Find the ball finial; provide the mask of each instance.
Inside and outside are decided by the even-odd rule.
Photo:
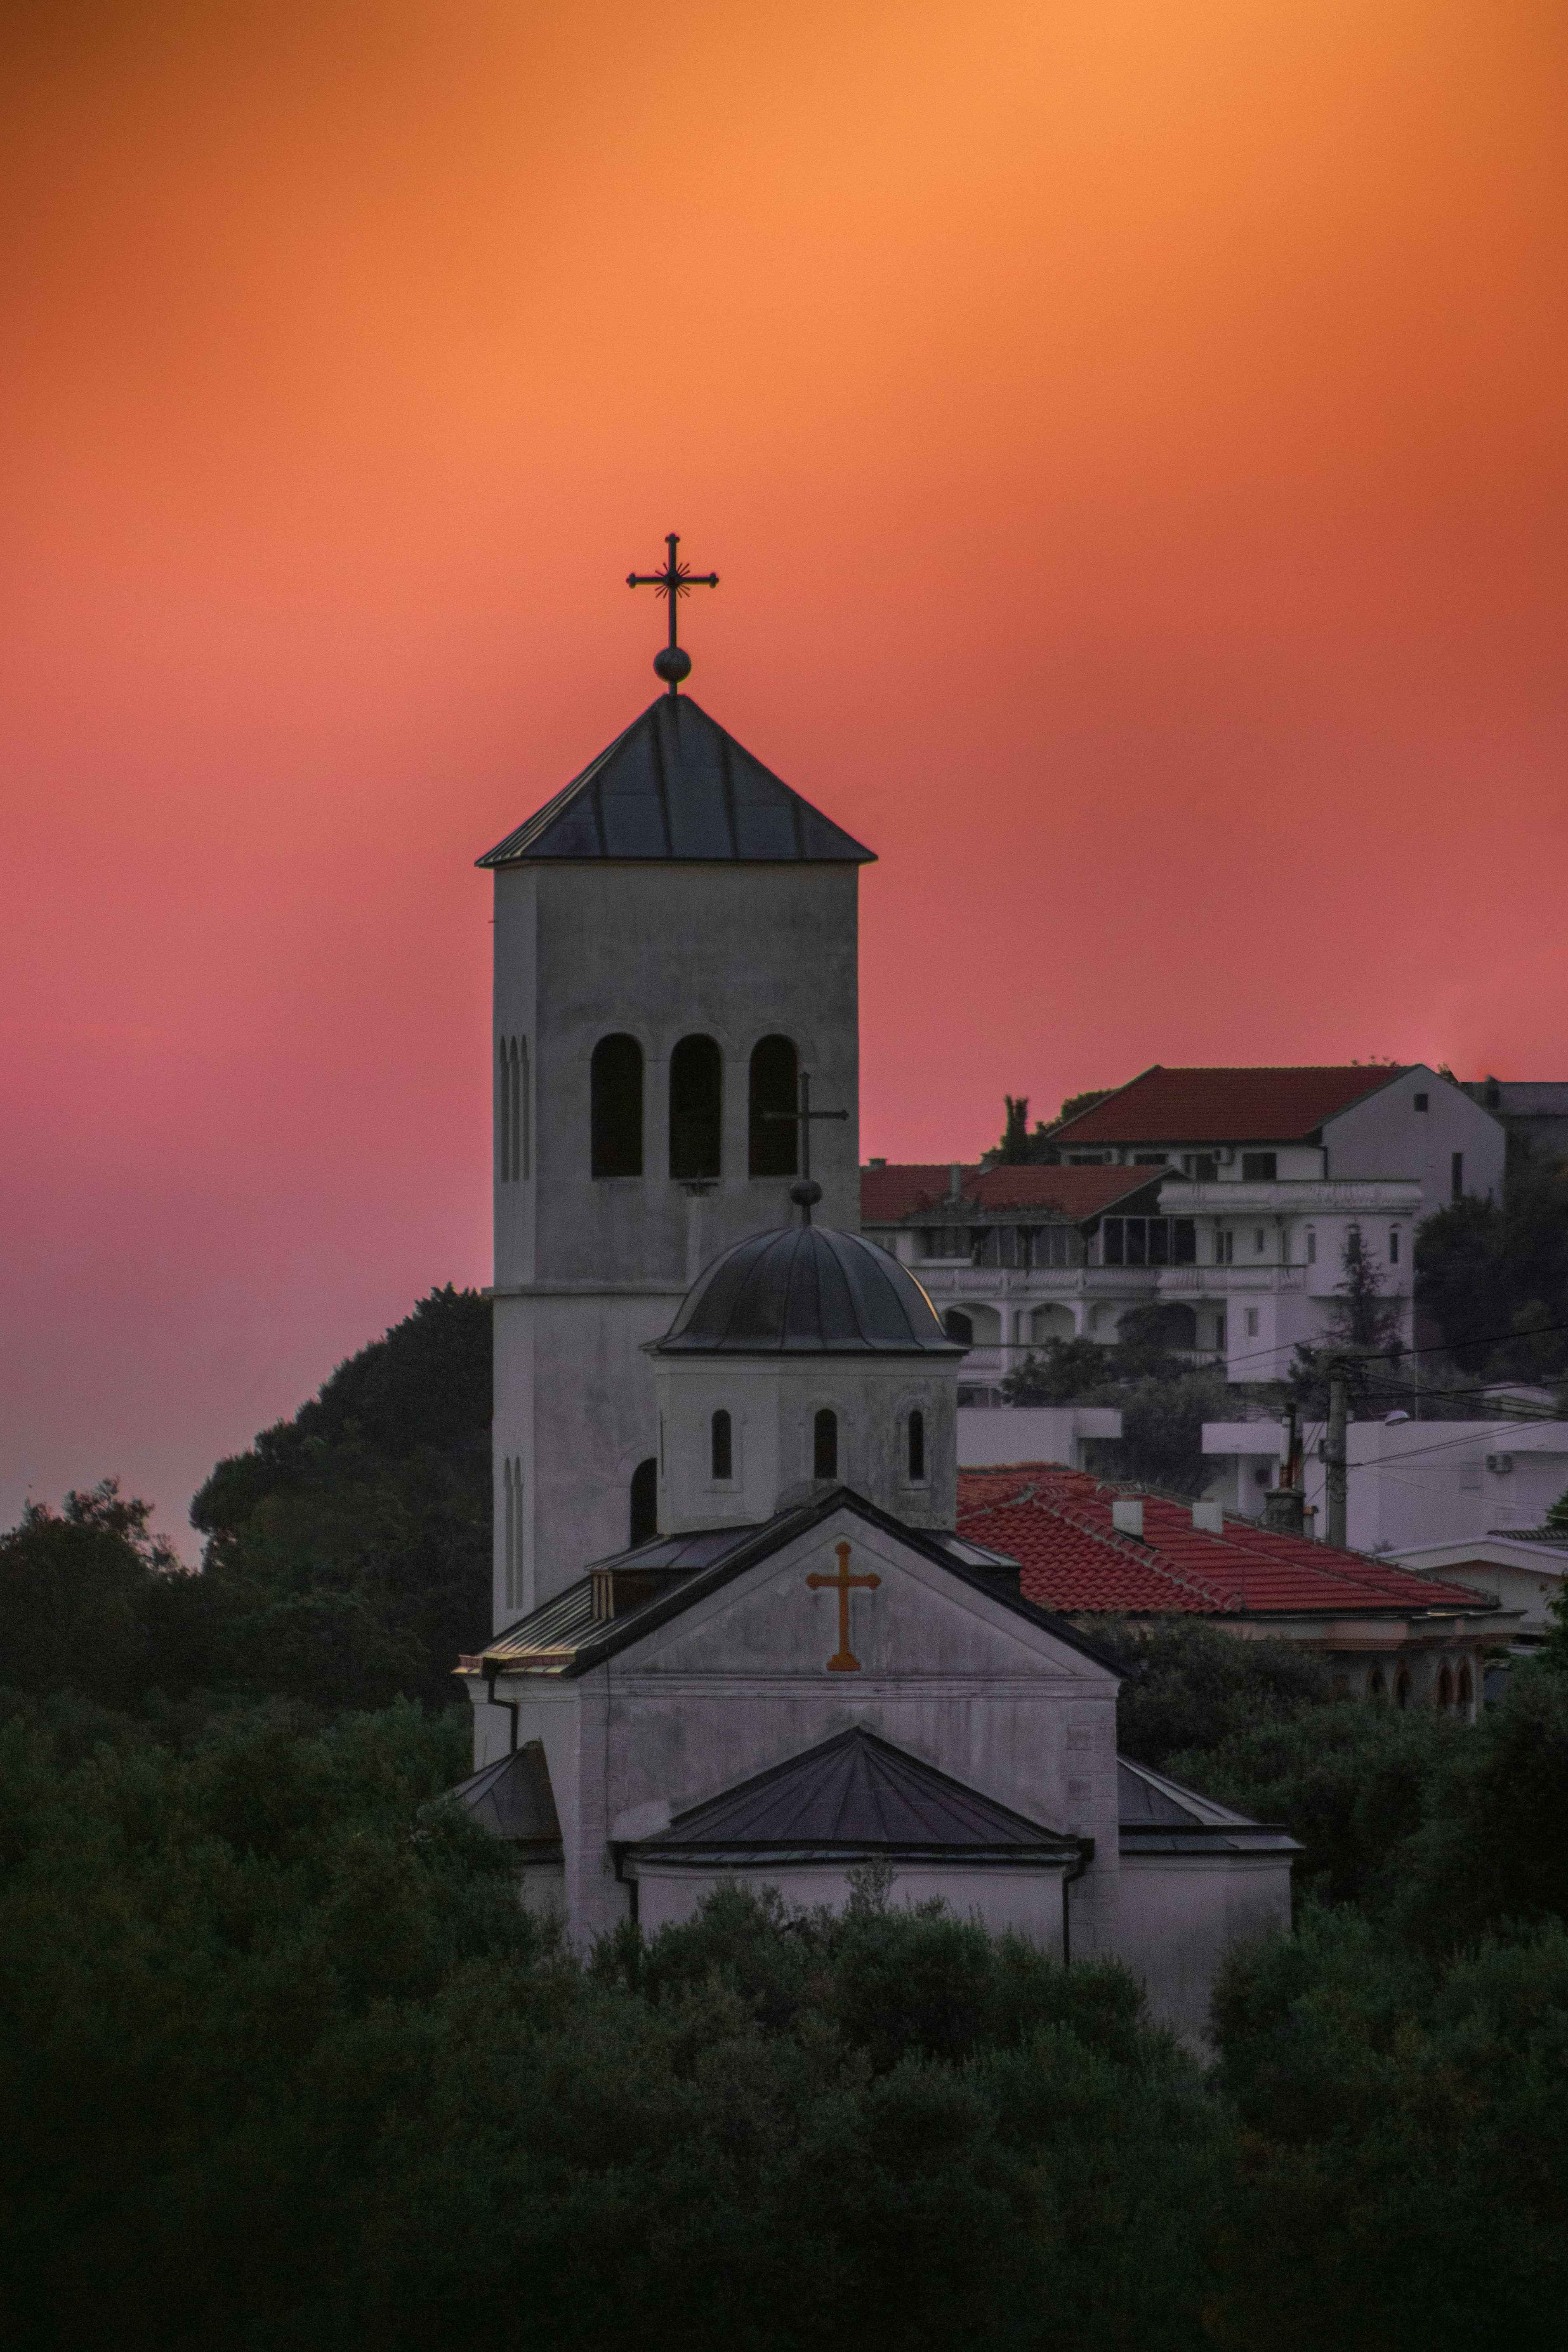
[[[673,688],[688,677],[691,668],[690,656],[679,646],[666,646],[654,657],[653,666],[657,675],[665,684]]]

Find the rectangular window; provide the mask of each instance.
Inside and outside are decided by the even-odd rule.
[[[1121,1265],[1125,1262],[1124,1244],[1124,1220],[1118,1218],[1108,1218],[1103,1221],[1102,1231],[1103,1236],[1102,1263],[1107,1265]]]
[[[1130,1218],[1125,1220],[1126,1242],[1126,1264],[1131,1267],[1146,1264],[1146,1222],[1142,1218]]]
[[[1215,1181],[1217,1176],[1217,1160],[1215,1155],[1203,1153],[1184,1153],[1183,1166],[1185,1172],[1196,1181]]]
[[[1424,1092],[1417,1092],[1414,1097],[1414,1109],[1419,1113],[1425,1113],[1428,1111],[1429,1104],[1428,1093]]]
[[[1067,1160],[1067,1164],[1072,1166],[1098,1166],[1106,1164],[1108,1155],[1102,1152],[1086,1153],[1069,1153]]]
[[[1277,1153],[1270,1151],[1247,1151],[1242,1154],[1242,1177],[1245,1181],[1271,1181],[1277,1178]]]
[[[1152,1266],[1163,1266],[1170,1264],[1170,1221],[1163,1218],[1151,1218],[1148,1223],[1148,1263]]]
[[[1254,1228],[1254,1255],[1264,1255],[1266,1249],[1266,1228]]]
[[[1215,1256],[1214,1261],[1215,1265],[1230,1265],[1234,1258],[1234,1234],[1225,1227],[1216,1227],[1215,1234]]]
[[[1247,1338],[1256,1339],[1259,1332],[1259,1309],[1248,1307],[1246,1311],[1246,1327]]]
[[[1306,1264],[1310,1265],[1316,1264],[1317,1249],[1317,1239],[1314,1226],[1309,1225],[1306,1229],[1305,1240],[1306,1247]]]
[[[1388,1256],[1390,1265],[1397,1265],[1399,1261],[1399,1251],[1400,1238],[1399,1230],[1396,1226],[1390,1228],[1388,1241]]]
[[[1215,1316],[1215,1345],[1216,1349],[1224,1353],[1227,1348],[1227,1326],[1226,1313],[1220,1312]]]
[[[1464,1197],[1464,1155],[1462,1151],[1456,1151],[1451,1156],[1451,1195],[1454,1202],[1458,1203]]]
[[[1131,1164],[1137,1166],[1163,1166],[1166,1164],[1167,1154],[1163,1151],[1157,1152],[1134,1152]]]
[[[1179,1219],[1173,1220],[1173,1264],[1177,1265],[1194,1265],[1196,1261],[1196,1227],[1194,1219]]]

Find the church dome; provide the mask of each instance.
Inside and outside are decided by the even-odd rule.
[[[784,1353],[961,1355],[964,1350],[948,1338],[924,1289],[898,1261],[873,1243],[830,1228],[807,1224],[772,1229],[749,1235],[713,1260],[689,1292],[667,1336],[653,1344],[654,1354],[711,1354]]]

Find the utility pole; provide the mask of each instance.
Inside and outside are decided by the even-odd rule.
[[[1343,1549],[1347,1544],[1347,1387],[1344,1363],[1337,1358],[1331,1366],[1329,1386],[1329,1412],[1325,1454],[1327,1516],[1327,1541],[1332,1546]]]

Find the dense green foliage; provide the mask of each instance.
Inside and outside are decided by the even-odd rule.
[[[447,1704],[454,1660],[489,1629],[490,1532],[490,1346],[489,1302],[448,1288],[423,1299],[411,1316],[342,1367],[294,1419],[264,1433],[248,1453],[219,1464],[195,1500],[192,1515],[207,1538],[203,1572],[187,1574],[174,1553],[149,1532],[149,1507],[121,1495],[114,1481],[68,1497],[62,1511],[30,1506],[18,1527],[0,1537],[1,1675],[11,1688],[36,1696],[61,1686],[121,1707],[187,1701],[195,1694],[293,1696],[328,1711],[384,1705],[401,1695]]]
[[[1036,2344],[1042,2310],[1086,2347],[1191,2343],[1228,2161],[1228,2124],[1189,2060],[1139,2021],[1136,1991],[1116,1969],[1057,1969],[1028,1948],[937,1913],[901,1912],[871,1883],[846,1917],[786,1921],[777,1901],[737,1892],[647,1945],[628,1929],[581,1967],[513,1899],[503,1849],[430,1798],[462,1768],[458,1737],[409,1706],[321,1730],[266,1706],[172,1739],[63,1701],[18,1706],[0,1729],[0,2272],[9,2282],[8,2341],[29,2346],[437,2347],[488,2333],[510,2311],[531,2344],[606,2347],[634,2335],[697,2346],[939,2346],[971,2329],[990,2344]]]
[[[1568,1618],[1479,1725],[1349,1703],[1300,1650],[1178,1622],[1121,1641],[1122,1749],[1300,1838],[1298,1935],[1236,1954],[1220,1985],[1207,2065],[1150,2028],[1132,1981],[1112,1965],[1056,1966],[866,1874],[847,1914],[790,1916],[773,1894],[736,1889],[652,1939],[628,1926],[584,1957],[519,1906],[507,1852],[441,1798],[468,1765],[467,1715],[447,1706],[450,1655],[484,1619],[488,1551],[489,1310],[439,1292],[203,1489],[205,1572],[187,1575],[110,1482],[0,1540],[0,2329],[25,2352],[113,2343],[133,2352],[335,2352],[347,2344],[428,2352],[504,2330],[547,2352],[643,2340],[757,2352],[816,2346],[1083,2347],[1084,2352],[1556,2347],[1568,2262]],[[1118,1399],[1201,1397],[1204,1378],[1148,1369],[1159,1332],[1132,1333]],[[1153,1433],[1178,1485],[1180,1418]]]
[[[1427,1217],[1416,1233],[1417,1299],[1440,1328],[1444,1341],[1467,1371],[1489,1377],[1554,1381],[1568,1375],[1568,1167],[1540,1156],[1521,1139],[1510,1137],[1502,1206],[1471,1195]]]
[[[294,1418],[263,1433],[246,1454],[220,1462],[192,1504],[192,1521],[207,1536],[204,1570],[223,1622],[216,1660],[225,1683],[310,1697],[320,1704],[373,1706],[407,1694],[438,1705],[449,1696],[452,1663],[489,1629],[490,1540],[491,1317],[486,1298],[447,1286],[424,1298],[403,1322],[339,1368]]]
[[[1532,1667],[1478,1731],[1326,1699],[1299,1657],[1173,1626],[1129,1679],[1128,1744],[1297,1829],[1315,1883],[1296,1937],[1238,1955],[1219,1990],[1216,2063],[1205,2073],[1142,2020],[1136,1989],[1115,1967],[1053,1964],[934,1908],[909,1910],[870,1873],[844,1916],[789,1916],[775,1895],[737,1889],[650,1940],[627,1926],[581,1961],[517,1905],[505,1851],[437,1799],[467,1762],[462,1718],[404,1705],[329,1725],[285,1702],[135,1718],[60,1692],[0,1706],[0,2273],[7,2342],[41,2352],[110,2341],[137,2352],[316,2352],[360,2342],[430,2352],[507,2323],[531,2346],[606,2347],[633,2335],[706,2347],[1016,2346],[1198,2352],[1203,2346],[1552,2347],[1568,2257],[1567,1679]]]
[[[1114,1405],[1123,1414],[1121,1439],[1095,1441],[1094,1467],[1103,1475],[1193,1496],[1201,1494],[1210,1474],[1202,1449],[1202,1423],[1229,1416],[1236,1398],[1221,1371],[1191,1363],[1172,1352],[1166,1310],[1156,1307],[1131,1311],[1122,1318],[1117,1344],[1108,1347],[1088,1339],[1051,1339],[1026,1354],[1021,1365],[1003,1379],[1004,1395],[1014,1405],[1052,1405],[1071,1402]]]

